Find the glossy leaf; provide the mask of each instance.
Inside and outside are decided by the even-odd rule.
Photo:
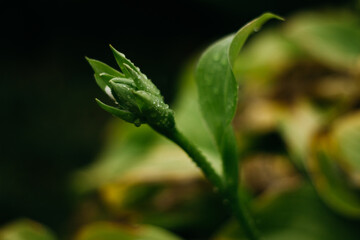
[[[232,66],[237,55],[251,33],[258,30],[265,22],[272,18],[280,18],[275,15],[267,13],[247,24],[236,33],[218,41],[208,48],[200,58],[196,71],[196,82],[198,87],[200,107],[205,120],[207,123],[217,142],[220,143],[224,132],[226,128],[231,122],[234,116],[236,108],[237,94],[238,85],[232,71]]]
[[[234,175],[234,171],[237,167],[236,145],[230,124],[235,114],[237,101],[238,87],[232,68],[234,61],[249,35],[254,31],[258,31],[263,24],[270,19],[274,18],[281,19],[280,17],[270,13],[266,13],[246,25],[235,34],[224,38],[215,43],[208,48],[201,57],[198,64],[195,77],[198,89],[200,106],[203,116],[213,136],[224,161],[224,166],[225,176],[232,178],[225,180],[234,183],[237,179],[237,175]]]

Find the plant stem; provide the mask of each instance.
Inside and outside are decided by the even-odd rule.
[[[159,132],[161,133],[182,148],[203,172],[207,179],[218,189],[224,200],[229,203],[232,213],[235,216],[242,226],[245,234],[249,240],[256,240],[260,239],[258,232],[255,227],[254,222],[251,217],[247,210],[243,200],[239,198],[238,190],[231,188],[227,188],[219,175],[213,168],[209,163],[201,152],[183,135],[175,128],[173,128],[172,131],[165,132]]]
[[[197,148],[196,146],[191,143],[188,139],[175,128],[173,128],[172,131],[162,134],[164,135],[183,149],[188,155],[202,171],[207,179],[220,191],[218,192],[222,192],[225,190],[223,182],[221,178],[204,156]]]
[[[243,199],[241,199],[241,195],[240,195],[237,190],[236,192],[232,191],[227,191],[226,194],[226,198],[224,199],[228,200],[231,209],[233,214],[237,219],[242,226],[245,234],[249,240],[259,240],[260,238],[258,230],[256,229],[254,221],[248,211]]]

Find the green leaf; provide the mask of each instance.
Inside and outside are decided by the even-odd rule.
[[[270,19],[274,18],[281,19],[280,17],[270,13],[266,13],[249,23],[239,30],[236,34],[223,38],[209,47],[200,58],[196,71],[195,77],[198,88],[200,107],[204,118],[213,136],[221,154],[224,162],[224,166],[225,176],[231,175],[230,182],[237,181],[237,175],[235,176],[231,173],[227,173],[228,170],[232,172],[237,168],[236,143],[230,143],[235,141],[230,124],[235,114],[237,101],[238,87],[232,68],[236,57],[247,39],[252,32],[258,31],[263,24]],[[229,145],[235,147],[235,149],[229,149]],[[233,153],[229,155],[229,151]]]
[[[313,145],[312,154],[309,160],[309,171],[315,187],[322,199],[331,207],[335,210],[345,215],[360,218],[360,198],[353,186],[348,180],[343,170],[337,161],[339,160],[337,154],[333,151],[336,149],[332,137],[329,133],[325,133],[316,137]]]
[[[93,69],[95,73],[95,78],[97,83],[101,89],[105,92],[106,92],[105,89],[108,85],[111,78],[105,76],[111,75],[111,76],[123,78],[125,76],[122,73],[112,68],[106,64],[101,62],[97,60],[91,59],[86,57],[86,59],[89,63]],[[101,75],[105,75],[103,73],[107,74],[104,76]]]
[[[106,128],[107,129],[106,133],[107,133],[103,149],[101,153],[93,163],[75,173],[73,177],[73,186],[75,190],[80,193],[85,193],[89,191],[93,191],[104,186],[109,183],[116,181],[119,177],[124,175],[128,170],[142,163],[147,153],[152,149],[154,143],[159,136],[146,124],[139,128],[129,127],[120,120],[115,117]]]
[[[353,178],[359,179],[360,174],[360,112],[358,111],[346,117],[340,118],[334,125],[333,130],[333,136],[338,146],[337,148],[339,152],[339,156],[342,160],[342,163],[349,169],[347,169],[349,173],[355,177]],[[360,188],[360,181],[358,180],[357,184]]]
[[[321,118],[320,112],[315,109],[312,105],[305,101],[300,101],[294,105],[290,111],[284,111],[281,115],[279,127],[280,132],[286,144],[292,160],[297,167],[302,170],[305,170],[307,167],[308,154],[313,137],[320,127],[322,123]]]
[[[339,239],[354,240],[358,238],[358,221],[351,221],[333,213],[321,200],[317,195],[315,190],[309,184],[305,184],[299,189],[285,192],[275,197],[273,195],[261,197],[255,203],[254,214],[258,223],[258,227],[262,233],[261,239],[268,240],[335,240]],[[225,226],[219,234],[211,239],[218,240],[234,240],[247,239],[242,230],[236,222],[231,222]]]
[[[164,230],[157,227],[149,226],[135,226],[137,227],[123,226],[118,224],[105,222],[101,222],[99,223],[94,223],[83,228],[75,239],[76,240],[115,240],[119,239],[124,240],[176,240],[180,240],[180,238]]]
[[[50,231],[38,223],[27,219],[21,219],[9,224],[5,226],[0,229],[0,239],[3,240],[54,240],[56,239]]]
[[[232,71],[232,66],[237,55],[243,46],[245,41],[253,31],[257,30],[267,21],[272,18],[282,19],[270,13],[266,13],[246,25],[235,34],[227,37],[215,43],[206,50],[200,59],[196,71],[196,81],[198,86],[200,106],[204,117],[217,142],[219,143],[225,130],[232,120],[234,116],[236,108],[237,94],[238,85]]]

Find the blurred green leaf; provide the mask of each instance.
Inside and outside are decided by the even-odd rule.
[[[292,108],[287,111],[284,111],[280,118],[280,122],[279,126],[281,135],[284,139],[288,149],[291,156],[291,160],[295,163],[298,168],[302,169],[306,169],[307,162],[310,151],[311,143],[313,137],[321,126],[321,116],[319,112],[312,105],[308,103],[303,101],[304,102],[299,102]]]
[[[340,119],[334,124],[333,129],[333,136],[337,144],[339,153],[339,158],[341,158],[341,162],[348,172],[351,172],[354,177],[359,181],[357,184],[360,187],[360,134],[360,112],[356,111],[347,116]]]
[[[56,239],[52,233],[48,229],[36,222],[30,220],[24,219],[20,220],[18,220],[14,222],[4,226],[0,229],[0,239],[3,240],[54,240]]]
[[[358,229],[358,222],[345,219],[338,216],[331,212],[321,201],[312,187],[308,185],[305,185],[297,190],[284,193],[278,196],[265,196],[257,200],[254,210],[257,224],[262,233],[262,239],[267,240],[329,240],[348,239],[346,240],[358,239],[359,230]],[[214,240],[235,240],[244,239],[242,230],[233,222],[225,226],[223,230]]]
[[[290,21],[286,29],[286,34],[291,37],[291,39],[301,46],[311,56],[336,69],[342,69],[359,72],[357,70],[360,57],[360,31],[359,18],[347,11],[338,10],[329,12],[321,13],[308,12],[297,15]]]
[[[150,150],[153,145],[159,138],[151,128],[145,125],[140,128],[128,127],[120,120],[116,119],[116,120],[111,121],[107,128],[107,135],[103,150],[94,162],[89,166],[75,173],[73,180],[73,185],[76,191],[80,192],[85,192],[95,190],[105,185],[115,181],[126,172],[140,164],[141,164],[144,155]]]
[[[137,240],[180,240],[180,238],[176,236],[165,230],[152,226],[136,226],[132,227],[128,226],[123,226],[119,224],[103,222],[98,223],[93,223],[83,228],[78,234],[75,240]]]
[[[235,61],[233,70],[236,77],[240,77],[242,81],[246,81],[245,84],[255,85],[273,83],[277,76],[282,73],[286,69],[291,66],[302,57],[304,54],[300,48],[281,31],[281,29],[276,28],[272,28],[260,32],[250,41],[246,45],[239,56]]]
[[[343,169],[339,165],[337,161],[337,157],[334,151],[334,145],[328,133],[319,135],[313,140],[312,153],[309,162],[309,172],[318,193],[327,204],[335,210],[350,217],[360,217],[360,197],[356,192],[354,186],[349,182]]]

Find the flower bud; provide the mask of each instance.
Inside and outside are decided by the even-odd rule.
[[[119,52],[110,45],[117,63],[122,71],[118,71],[99,61],[87,58],[95,73],[95,79],[100,88],[115,102],[116,106],[109,106],[96,99],[97,102],[101,108],[119,118],[139,126],[143,123],[147,123],[156,130],[164,132],[172,129],[175,125],[174,114],[167,104],[165,104],[163,98],[158,89],[145,74],[141,73],[140,69],[134,65],[131,61],[126,58],[125,55]]]

